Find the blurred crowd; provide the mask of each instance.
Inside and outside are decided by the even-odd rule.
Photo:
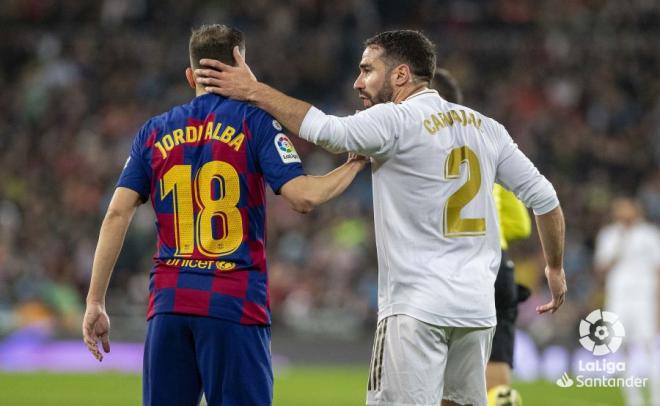
[[[146,119],[194,97],[184,78],[190,29],[204,23],[224,23],[244,30],[247,40],[247,61],[260,79],[335,114],[350,114],[360,105],[353,87],[364,39],[384,29],[419,28],[437,44],[439,65],[453,73],[464,88],[465,104],[503,123],[524,152],[555,185],[567,218],[566,268],[570,297],[565,309],[553,317],[536,317],[533,306],[547,299],[540,246],[535,237],[511,247],[518,266],[518,279],[532,288],[534,294],[521,308],[520,324],[541,344],[558,343],[575,347],[577,319],[603,303],[603,282],[593,270],[593,249],[598,230],[607,223],[610,204],[617,195],[638,198],[650,222],[660,222],[660,80],[660,3],[652,0],[615,1],[561,0],[432,1],[356,0],[222,1],[124,0],[8,0],[0,3],[0,163],[0,337],[24,325],[41,323],[60,336],[77,336],[100,222],[136,132]],[[270,195],[268,255],[274,321],[302,332],[351,337],[370,331],[376,315],[376,261],[372,220],[370,174],[364,170],[344,196],[304,216],[292,212],[281,199]],[[155,245],[153,217],[148,203],[137,212],[115,271],[107,299],[116,337],[142,340],[146,307],[148,274]],[[345,160],[294,138],[308,174],[323,174]]]

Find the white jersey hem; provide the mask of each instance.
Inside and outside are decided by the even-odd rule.
[[[386,305],[379,311],[378,318],[378,322],[390,316],[401,314],[407,315],[423,322],[437,326],[446,327],[493,327],[497,325],[495,313],[486,317],[472,318],[452,316],[448,316],[430,312],[404,303]]]

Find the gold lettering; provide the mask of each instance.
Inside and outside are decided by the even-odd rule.
[[[193,143],[197,141],[197,137],[198,133],[197,128],[192,126],[186,126],[186,142],[189,143]]]
[[[169,133],[162,138],[162,143],[164,144],[165,148],[167,151],[171,151],[174,146],[174,142],[171,135]]]
[[[222,125],[220,124],[222,123],[218,123],[215,127],[215,129],[212,136],[212,139],[220,141],[220,139],[218,136],[219,131]]]
[[[177,129],[173,131],[172,136],[173,134],[175,144],[178,145],[182,144],[185,142],[184,139],[184,133],[182,129]]]
[[[431,127],[431,124],[429,120],[427,119],[426,118],[423,122],[423,124],[427,131],[432,135],[436,132],[437,125],[436,127]],[[434,117],[433,114],[432,117]]]
[[[167,158],[167,154],[161,143],[162,142],[156,142],[155,145],[161,153],[162,154],[162,158],[165,159]]]
[[[224,130],[219,140],[225,143],[229,143],[236,130],[232,127],[231,126],[227,126]]]
[[[440,116],[447,125],[452,125],[453,127],[454,121],[450,114],[443,113],[439,113]]]
[[[204,139],[207,140],[211,139],[213,132],[213,124],[215,124],[211,121],[209,121],[208,123],[207,121],[206,127]]]
[[[462,123],[462,120],[458,113],[454,110],[450,110],[449,113],[450,114],[453,121],[453,122],[457,122]]]
[[[475,116],[473,112],[470,112],[468,117],[467,120],[467,124],[471,124],[476,127]]]
[[[431,117],[436,129],[443,128],[445,127],[444,123],[441,119],[441,118],[434,114],[432,114]]]
[[[465,126],[467,125],[466,114],[465,110],[460,110],[462,116],[462,120],[463,126]]]
[[[239,133],[239,135],[234,138],[229,144],[229,146],[234,148],[236,150],[234,151],[239,151],[240,147],[241,147],[245,137],[243,133]]]

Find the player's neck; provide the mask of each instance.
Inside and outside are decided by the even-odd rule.
[[[195,92],[195,96],[198,97],[204,95],[209,93],[205,91],[203,87],[197,86],[196,85]]]
[[[419,92],[427,89],[427,83],[425,82],[416,84],[414,83],[409,83],[395,90],[392,100],[392,102],[396,103],[400,103],[412,95]]]

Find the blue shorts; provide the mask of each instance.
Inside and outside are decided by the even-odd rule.
[[[199,404],[203,391],[209,406],[259,406],[272,404],[273,379],[270,349],[270,326],[243,325],[215,318],[172,314],[159,314],[149,320],[144,352],[143,375],[143,405],[195,406]]]

